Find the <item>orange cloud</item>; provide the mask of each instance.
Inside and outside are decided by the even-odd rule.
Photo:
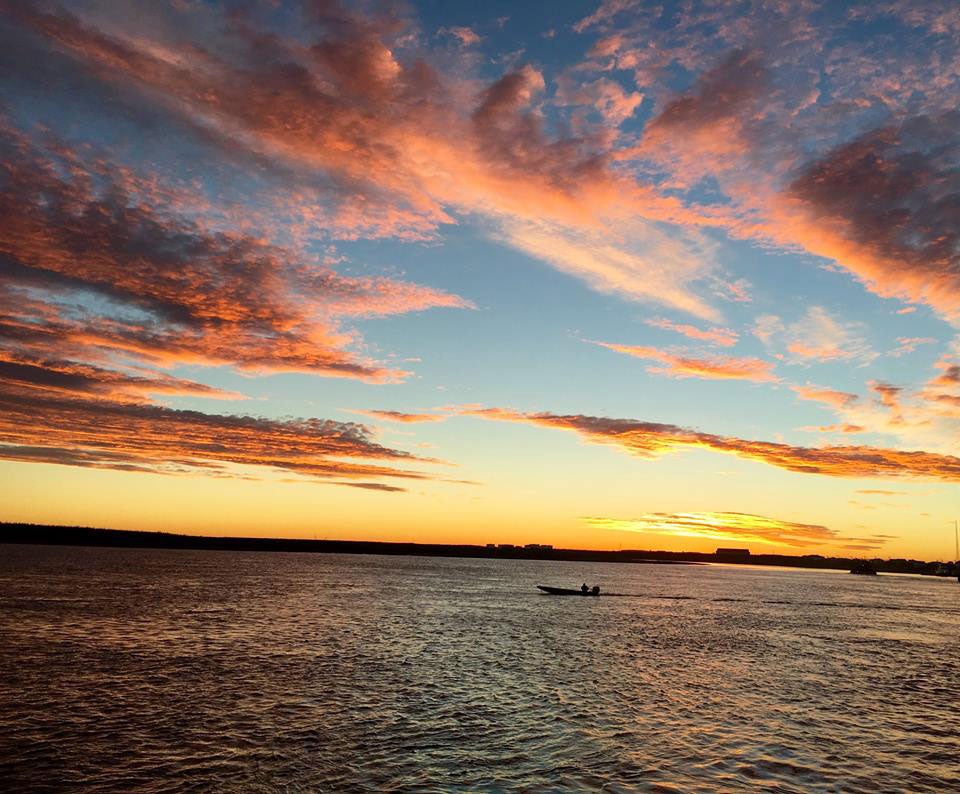
[[[808,384],[804,386],[795,385],[790,387],[802,399],[824,403],[836,409],[845,408],[856,402],[859,397],[855,394]]]
[[[960,369],[954,373],[949,359],[944,358],[935,365],[942,372],[919,388],[902,387],[876,380],[866,382],[872,398],[860,400],[853,394],[811,385],[790,387],[802,398],[822,402],[836,411],[840,423],[822,428],[802,428],[841,431],[847,425],[852,425],[864,432],[889,434],[900,438],[900,444],[952,453],[957,430],[957,420],[960,416],[960,394],[955,393],[958,385],[953,379],[955,373],[960,379]]]
[[[960,458],[950,455],[919,451],[909,451],[863,446],[838,446],[806,447],[717,435],[666,424],[627,419],[618,419],[580,415],[558,415],[547,413],[524,413],[502,408],[464,408],[460,414],[498,421],[509,421],[574,432],[590,442],[613,445],[630,454],[649,459],[682,449],[705,449],[764,463],[793,472],[826,476],[860,478],[921,478],[960,482]]]
[[[542,110],[546,85],[542,73],[530,65],[518,66],[478,91],[477,82],[432,68],[428,53],[415,51],[412,25],[395,9],[367,17],[353,8],[311,4],[300,19],[303,41],[277,35],[259,14],[221,18],[216,41],[191,42],[189,25],[176,41],[121,33],[115,26],[97,25],[93,12],[82,18],[59,10],[46,13],[18,5],[8,13],[10,23],[24,29],[33,45],[56,53],[60,68],[67,58],[114,91],[118,87],[193,136],[288,180],[294,171],[304,192],[302,205],[329,204],[333,208],[323,214],[323,228],[336,237],[391,235],[423,240],[464,212],[485,217],[498,238],[580,277],[593,286],[637,298],[655,300],[715,321],[717,314],[691,291],[689,282],[715,267],[686,253],[676,259],[682,268],[665,267],[657,255],[667,244],[647,239],[659,230],[649,219],[680,224],[694,216],[681,202],[611,166],[618,124],[641,100],[606,78],[575,88],[570,101],[589,103],[601,116],[600,123],[580,124],[568,135],[550,135]],[[627,222],[640,229],[627,240],[619,233]],[[563,241],[547,247],[534,230]],[[472,42],[473,32],[457,28],[453,34]],[[692,230],[676,227],[674,234],[691,236]]]
[[[804,358],[816,358],[823,361],[846,357],[840,349],[833,345],[821,347],[815,347],[799,341],[788,345],[788,351]]]
[[[9,126],[0,124],[0,150],[5,164],[0,186],[0,251],[7,263],[0,275],[0,338],[22,356],[61,359],[71,356],[97,361],[107,350],[132,355],[152,363],[228,364],[241,369],[259,371],[294,370],[380,382],[401,379],[405,373],[390,370],[348,351],[356,336],[339,328],[340,318],[389,315],[438,307],[468,307],[468,301],[438,290],[384,278],[356,278],[341,275],[321,263],[299,260],[291,253],[241,233],[214,232],[132,194],[113,181],[109,166],[93,163],[86,166],[64,144],[37,145]],[[101,313],[88,309],[81,318],[69,305],[86,294],[95,294],[109,306]]]
[[[937,376],[928,382],[927,386],[934,387],[942,387],[949,388],[960,387],[960,366],[945,359],[934,364],[936,368],[942,370],[942,374]]]
[[[542,72],[528,65],[514,69],[480,92],[473,107],[464,98],[464,88],[401,58],[397,19],[379,27],[342,14],[339,38],[316,45],[325,57],[305,65],[292,46],[276,42],[275,60],[288,63],[298,79],[286,81],[260,64],[243,64],[260,79],[248,82],[242,96],[230,90],[231,66],[214,58],[208,68],[177,71],[120,48],[123,44],[61,20],[26,21],[87,62],[109,67],[111,75],[162,93],[194,120],[212,120],[217,130],[236,144],[331,170],[369,197],[399,197],[426,230],[453,221],[454,210],[517,218],[523,223],[616,233],[620,222],[631,217],[726,226],[733,235],[764,239],[830,258],[880,295],[927,303],[951,317],[960,307],[953,200],[956,189],[956,111],[901,118],[799,163],[795,138],[780,131],[783,120],[818,107],[814,85],[804,97],[789,95],[776,68],[756,51],[735,49],[704,71],[685,94],[668,99],[644,129],[641,144],[618,149],[616,126],[639,100],[604,77],[563,88],[558,99],[596,108],[608,121],[596,127],[578,123],[578,135],[550,137],[540,106],[547,87]],[[732,206],[689,207],[610,165],[641,158],[668,169],[667,188],[690,188],[705,177],[716,177]],[[617,281],[620,268],[593,243],[577,259],[598,280]],[[611,39],[594,49],[593,58],[614,58],[624,68],[623,40]],[[800,341],[797,355],[838,357],[836,349]],[[702,70],[703,59],[686,55],[683,68]],[[307,90],[318,84],[339,89],[334,91]]]
[[[748,148],[744,124],[750,117],[749,108],[764,97],[769,83],[769,71],[758,53],[746,50],[734,50],[715,67],[701,75],[696,86],[689,93],[671,100],[646,127],[640,151],[647,153],[656,152],[657,156],[677,157],[685,160],[689,168],[696,169],[699,165],[692,160],[691,149],[700,162],[699,167],[706,166],[712,159],[726,159],[746,152]]]
[[[822,361],[855,360],[869,361],[876,357],[862,337],[863,328],[860,323],[842,322],[833,317],[822,307],[814,306],[809,308],[806,314],[803,318],[786,329],[788,351],[803,359],[816,359]]]
[[[9,383],[54,392],[87,394],[114,400],[142,399],[144,395],[159,394],[204,397],[220,399],[243,399],[242,395],[153,371],[146,375],[137,375],[69,361],[29,360],[0,351],[0,377]]]
[[[399,467],[396,463],[434,463],[438,462],[377,444],[363,425],[316,419],[279,420],[174,409],[130,399],[114,400],[88,387],[91,372],[81,375],[52,370],[45,378],[31,372],[29,380],[5,381],[0,386],[0,459],[165,474],[198,474],[206,476],[236,476],[230,467],[240,465],[293,473],[311,479],[376,490],[403,490],[398,486],[369,481],[381,479],[422,480],[435,479],[430,473]],[[58,390],[49,388],[50,382],[57,382]]]
[[[775,382],[779,379],[773,374],[773,363],[754,358],[737,358],[721,356],[698,358],[673,354],[653,347],[624,345],[600,342],[594,342],[598,345],[637,358],[655,360],[663,363],[665,367],[651,367],[647,371],[679,378],[694,377],[706,379],[733,380],[746,380],[754,382]]]
[[[899,357],[914,352],[919,345],[936,344],[938,340],[930,337],[897,337],[898,347],[890,352],[891,357]]]
[[[937,116],[917,116],[868,132],[808,164],[783,194],[771,219],[772,225],[814,253],[832,259],[882,297],[895,297],[914,303],[926,303],[954,321],[960,320],[960,280],[956,275],[960,235],[956,228],[954,195],[958,186],[956,171],[950,164],[960,150],[956,135],[957,113],[953,111]]]
[[[371,418],[386,421],[402,423],[413,423],[436,422],[443,421],[448,417],[442,414],[422,413],[408,413],[396,411],[384,410],[371,410],[351,409],[351,413],[367,416]]]
[[[721,222],[734,236],[758,239],[790,249],[799,247],[830,260],[880,296],[931,306],[952,323],[960,323],[960,233],[957,229],[955,199],[960,183],[955,165],[960,150],[954,81],[946,76],[938,47],[915,44],[910,55],[883,59],[845,40],[826,43],[837,30],[802,12],[785,14],[778,7],[722,27],[744,33],[719,39],[733,46],[742,41],[764,40],[770,52],[774,27],[787,39],[775,59],[737,48],[704,69],[705,57],[716,58],[717,39],[705,40],[689,19],[665,48],[644,46],[643,26],[634,27],[629,43],[608,56],[599,68],[634,68],[638,84],[649,85],[673,65],[701,73],[691,88],[662,102],[660,112],[646,125],[640,145],[617,153],[617,157],[650,161],[667,173],[664,181],[671,187],[686,191],[707,181],[721,193],[729,211],[724,217],[704,213],[704,223]],[[863,68],[844,69],[842,92],[823,95],[821,77],[843,67],[817,60],[824,52],[845,53],[840,60]],[[814,31],[825,36],[818,47],[796,46]],[[862,131],[875,123],[878,100],[889,114],[884,124]],[[799,342],[796,353],[812,355],[825,349]],[[820,151],[805,162],[797,157],[808,143]],[[841,137],[847,129],[860,130],[852,140]],[[691,192],[688,196],[691,208],[701,197]],[[630,15],[643,14],[634,5]],[[918,30],[912,19],[905,27]]]
[[[690,338],[709,342],[724,347],[731,347],[738,341],[739,335],[731,329],[725,328],[717,328],[704,330],[688,324],[679,324],[663,318],[653,318],[645,321],[648,325],[666,330],[671,330]]]
[[[806,426],[799,428],[801,430],[815,432],[821,432],[825,433],[836,432],[848,434],[852,434],[866,432],[866,428],[860,425],[845,423],[843,424],[837,424],[817,426]]]
[[[886,411],[886,419],[889,427],[894,428],[905,423],[904,407],[901,403],[903,388],[877,381],[869,381],[868,386],[877,396],[877,401]]]
[[[959,255],[953,196],[959,187],[953,163],[957,156],[957,112],[901,118],[894,123],[870,131],[797,168],[793,151],[778,147],[761,121],[777,111],[777,99],[765,76],[765,66],[739,50],[701,77],[692,91],[670,102],[648,126],[639,152],[671,165],[675,183],[688,186],[706,174],[717,177],[737,208],[737,219],[728,226],[735,235],[762,238],[786,246],[798,246],[835,262],[880,296],[929,305],[952,321],[960,322],[960,280],[956,275]],[[794,353],[838,359],[837,349],[800,343]],[[796,174],[787,185],[777,184],[778,172]],[[764,171],[757,171],[757,161],[769,158]],[[755,173],[755,179],[744,179],[744,173]]]

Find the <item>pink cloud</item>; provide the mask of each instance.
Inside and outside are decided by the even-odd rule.
[[[556,102],[562,106],[589,107],[597,111],[604,120],[613,126],[618,126],[632,116],[643,100],[643,95],[637,92],[624,90],[620,84],[607,78],[600,78],[588,83],[574,83],[572,78],[568,77],[560,81]]]
[[[463,47],[472,46],[478,44],[481,40],[480,36],[469,27],[460,26],[458,27],[443,28],[438,32],[442,34],[448,34],[456,38]]]
[[[759,53],[744,50],[736,50],[714,67],[701,75],[696,86],[689,93],[671,100],[644,129],[643,141],[637,153],[678,158],[691,170],[712,164],[712,160],[745,154],[751,145],[743,124],[750,118],[750,107],[765,97],[770,73]]]
[[[600,39],[594,44],[588,54],[591,57],[607,57],[615,54],[624,45],[624,36],[615,34]]]

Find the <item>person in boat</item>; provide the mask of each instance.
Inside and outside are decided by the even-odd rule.
[[[588,593],[589,589],[586,583],[583,583],[581,587],[581,592],[585,594]]]
[[[593,596],[598,596],[600,593],[600,588],[598,585],[594,585],[591,591]]]

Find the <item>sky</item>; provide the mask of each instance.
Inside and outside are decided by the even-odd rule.
[[[0,519],[229,535],[710,551],[732,545],[772,553],[951,559],[960,502],[960,7],[954,2],[465,2],[377,3],[74,0],[70,3],[0,1]]]

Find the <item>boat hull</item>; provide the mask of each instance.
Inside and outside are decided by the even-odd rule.
[[[584,592],[578,589],[571,589],[537,585],[537,588],[543,592],[549,595],[576,596],[599,596],[599,593],[594,593],[590,591]]]

